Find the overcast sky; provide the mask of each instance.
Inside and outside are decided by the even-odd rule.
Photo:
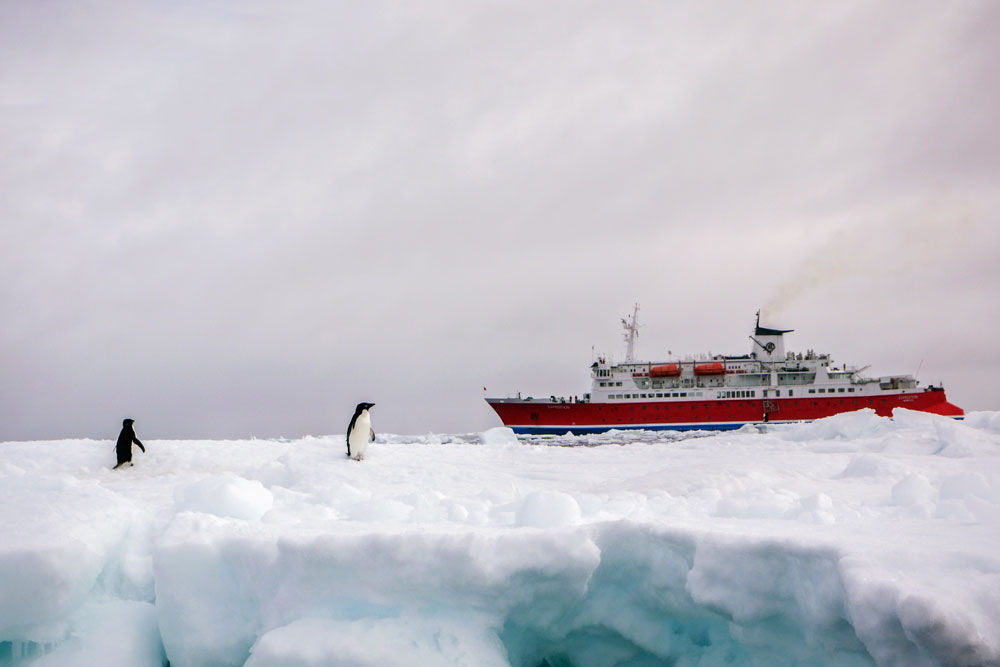
[[[0,439],[114,438],[124,416],[133,416],[140,439],[342,434],[357,401],[373,401],[375,431],[411,433],[476,431],[500,424],[482,394],[584,394],[593,351],[622,357],[619,318],[641,303],[638,357],[748,352],[755,310],[764,309],[764,324],[789,328],[788,349],[813,348],[879,373],[915,373],[925,382],[944,382],[950,400],[968,410],[1000,409],[1000,3],[988,1],[789,2],[348,2],[0,2]]]

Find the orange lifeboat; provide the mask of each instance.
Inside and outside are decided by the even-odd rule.
[[[678,364],[665,364],[667,365],[652,366],[649,371],[649,377],[676,377],[681,374],[681,370]]]
[[[710,363],[699,364],[694,367],[694,374],[699,376],[708,375],[720,375],[725,374],[726,371],[723,363],[717,362],[712,362]]]

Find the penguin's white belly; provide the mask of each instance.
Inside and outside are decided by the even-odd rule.
[[[363,458],[367,450],[370,441],[371,425],[370,415],[365,410],[356,420],[352,432],[348,435],[351,454],[351,457],[358,459]]]

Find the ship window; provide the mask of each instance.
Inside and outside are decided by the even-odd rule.
[[[848,392],[849,392],[853,393],[855,390],[855,388],[851,387],[849,389],[848,387]]]
[[[810,394],[815,393],[815,389],[809,389],[808,391]]]
[[[780,390],[776,390],[776,397],[780,397],[781,393],[779,392],[782,390],[778,389]]]
[[[838,392],[842,393],[846,390],[842,387],[838,389]]]
[[[793,390],[789,389],[791,390],[788,390],[788,396],[793,396]]]
[[[825,393],[827,389],[821,388],[819,390],[818,388],[818,393]]]

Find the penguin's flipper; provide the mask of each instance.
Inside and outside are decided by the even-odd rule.
[[[371,428],[370,427],[369,441],[374,441],[375,439],[375,433],[373,429]]]

